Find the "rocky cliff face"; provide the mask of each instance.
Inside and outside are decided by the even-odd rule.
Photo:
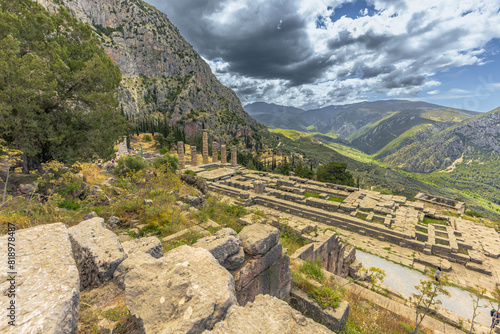
[[[405,170],[415,172],[430,172],[450,166],[453,162],[464,154],[466,155],[476,150],[500,153],[500,107],[490,112],[465,121],[457,125],[436,134],[432,131],[421,130],[414,134],[415,141],[392,154],[384,158],[384,162],[397,166]]]
[[[157,114],[167,114],[171,124],[182,124],[187,136],[200,130],[203,122],[213,136],[228,139],[245,135],[256,137],[267,136],[267,130],[253,119],[243,110],[241,103],[232,90],[222,85],[212,73],[209,67],[182,37],[176,27],[168,20],[167,16],[150,5],[140,0],[37,0],[51,12],[57,11],[60,4],[64,5],[72,15],[91,25],[99,36],[108,54],[121,69],[123,78],[120,90],[120,98],[125,112],[130,115]]]

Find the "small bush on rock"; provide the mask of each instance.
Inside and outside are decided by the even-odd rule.
[[[178,158],[175,156],[168,154],[170,153],[165,153],[165,154],[159,157],[153,162],[153,166],[158,169],[160,169],[166,171],[170,171],[175,172],[178,168]]]
[[[125,176],[135,171],[136,172],[142,170],[146,168],[148,164],[142,157],[137,157],[127,156],[119,159],[117,165],[115,169],[115,174],[121,176]]]

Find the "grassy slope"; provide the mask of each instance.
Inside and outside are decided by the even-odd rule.
[[[376,157],[382,157],[393,152],[394,152],[403,146],[406,140],[410,139],[415,133],[417,131],[421,129],[423,129],[431,125],[432,124],[419,124],[406,131],[402,134],[393,140],[385,146],[374,155]]]
[[[354,133],[347,137],[345,138],[350,142],[351,142],[357,138],[365,134],[372,129],[377,126],[384,121],[388,119],[394,115],[398,113],[399,112],[393,112],[391,113],[390,113],[386,116],[377,121],[378,122],[368,124],[363,127]]]

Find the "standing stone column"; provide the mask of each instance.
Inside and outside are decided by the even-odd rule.
[[[218,161],[218,151],[217,146],[218,146],[216,141],[215,140],[212,144],[212,159],[213,163],[217,163]]]
[[[203,130],[203,164],[207,164],[209,163],[208,154],[208,134],[207,130]]]
[[[196,148],[195,146],[191,146],[191,166],[197,166],[197,153]]]
[[[221,164],[226,164],[227,162],[227,156],[226,145],[224,144],[222,145],[221,146]]]
[[[237,146],[232,146],[231,153],[231,166],[237,166]]]
[[[185,167],[185,160],[184,147],[184,143],[180,141],[179,143],[178,141],[178,152],[179,164],[179,168],[182,169]]]

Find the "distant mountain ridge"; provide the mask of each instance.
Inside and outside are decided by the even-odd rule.
[[[424,124],[430,125],[442,130],[456,123],[477,115],[477,112],[450,108],[424,102],[418,102],[399,100],[382,100],[370,102],[362,102],[353,104],[329,106],[318,109],[305,111],[295,108],[259,103],[250,104],[244,107],[258,121],[268,126],[307,132],[317,132],[325,134],[334,134],[342,139],[349,141],[351,146],[369,154],[375,154],[407,131]]]
[[[125,113],[131,116],[149,115],[153,117],[167,116],[171,125],[176,124],[184,128],[187,136],[199,133],[204,125],[212,137],[223,138],[228,142],[236,137],[244,136],[256,140],[269,135],[266,128],[259,124],[246,113],[234,92],[220,83],[212,73],[209,67],[180,34],[178,30],[168,19],[166,15],[150,5],[140,0],[36,0],[51,12],[57,11],[60,5],[64,5],[73,16],[91,25],[100,38],[107,53],[120,68],[122,75],[119,98]]]
[[[389,155],[385,156],[382,160],[387,163],[398,167],[404,170],[416,172],[430,172],[448,167],[456,160],[461,157],[467,158],[468,155],[477,155],[477,151],[481,151],[485,153],[490,153],[495,152],[500,155],[500,107],[492,111],[464,121],[460,123],[438,132],[428,131],[423,130],[416,133],[414,137],[415,141],[407,145],[403,146]]]

